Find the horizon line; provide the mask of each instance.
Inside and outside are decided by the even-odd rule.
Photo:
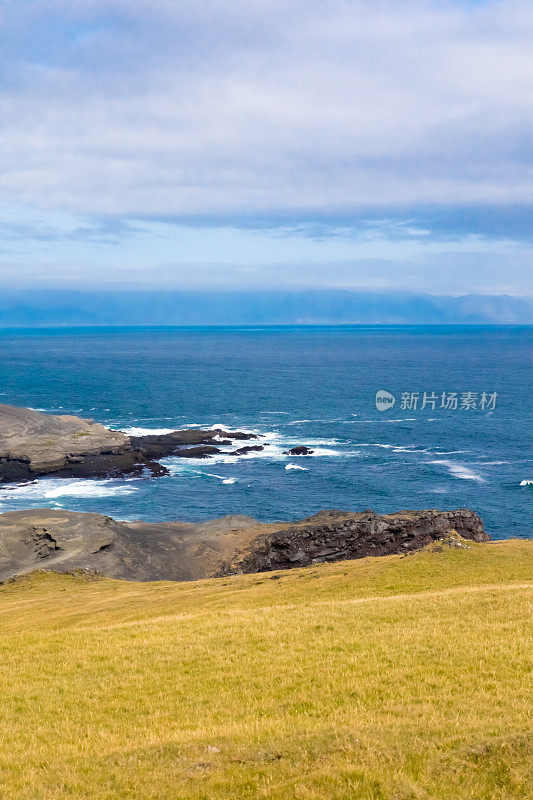
[[[483,328],[490,327],[509,328],[533,328],[533,323],[485,322],[444,322],[341,322],[319,323],[223,323],[190,323],[176,324],[168,323],[140,324],[105,323],[43,325],[11,325],[3,326],[0,322],[0,331],[17,330],[58,330],[108,328],[137,329],[152,329],[156,328],[177,329],[216,328],[233,328],[237,329],[248,328],[314,328],[385,327],[393,328],[402,327],[446,327],[451,328],[456,327]]]

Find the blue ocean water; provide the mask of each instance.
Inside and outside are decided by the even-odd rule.
[[[223,455],[210,460],[165,459],[172,475],[155,479],[96,480],[40,479],[31,484],[0,487],[0,511],[24,508],[47,507],[100,512],[122,519],[194,521],[227,514],[245,513],[266,521],[297,519],[327,508],[388,512],[409,508],[471,508],[479,512],[493,537],[532,536],[533,460],[531,444],[531,365],[533,327],[430,326],[345,326],[341,327],[217,328],[104,328],[0,330],[1,402],[88,417],[118,429],[142,431],[218,425],[256,431],[264,436],[265,451],[238,459]],[[396,396],[394,407],[382,412],[375,407],[376,391],[386,390]],[[296,444],[306,444],[315,451],[310,457],[286,456],[283,451]],[[442,407],[442,393],[451,408]],[[456,392],[458,408],[450,398]]]

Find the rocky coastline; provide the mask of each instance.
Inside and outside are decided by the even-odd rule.
[[[103,477],[147,474],[152,477],[168,474],[167,468],[158,461],[170,455],[185,458],[208,458],[218,453],[237,457],[253,450],[264,449],[259,443],[222,451],[221,447],[259,438],[256,434],[242,431],[228,431],[221,428],[205,430],[199,429],[186,429],[158,435],[130,436],[120,431],[111,430],[92,420],[69,415],[55,415],[30,409],[0,404],[0,483],[21,482],[47,475],[58,477]]]
[[[339,560],[409,552],[453,534],[478,542],[489,540],[479,516],[466,509],[448,511],[426,510],[379,515],[369,510],[357,513],[329,509],[297,522],[262,523],[248,516],[231,516],[199,523],[166,522],[156,523],[118,521],[100,514],[44,509],[0,513],[0,581],[37,569],[94,571],[110,577],[132,580],[186,580],[292,568]],[[31,481],[42,476],[65,477],[102,477],[132,475],[158,476],[168,473],[160,459],[170,455],[185,458],[208,458],[218,453],[238,457],[264,448],[256,434],[244,431],[185,429],[163,434],[132,436],[80,417],[47,413],[0,404],[0,483]],[[286,452],[294,456],[307,456],[313,452],[301,444]]]
[[[466,540],[485,542],[489,540],[481,520],[474,512],[464,509],[448,511],[426,510],[379,515],[369,510],[358,513],[327,509],[300,521],[263,523],[247,516],[233,516],[196,523],[171,522],[155,523],[118,521],[100,514],[42,509],[0,513],[0,582],[39,569],[60,571],[89,570],[110,577],[137,581],[166,580],[181,581],[281,570],[349,559],[411,552],[455,534]]]

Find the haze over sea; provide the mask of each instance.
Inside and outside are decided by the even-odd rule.
[[[138,433],[196,426],[252,430],[263,435],[264,451],[237,458],[224,454],[208,460],[164,459],[171,473],[168,477],[96,480],[43,478],[31,484],[0,486],[0,511],[44,507],[100,512],[122,519],[195,521],[229,514],[248,514],[265,521],[298,519],[326,508],[388,512],[404,509],[469,507],[481,514],[488,532],[496,538],[532,536],[531,501],[533,494],[533,463],[530,434],[532,326],[323,326],[319,327],[209,328],[96,328],[6,329],[0,331],[1,402],[92,418],[114,428]],[[477,392],[478,409],[440,408],[442,392]],[[381,388],[396,395],[395,407],[382,413],[376,409],[375,394]],[[283,451],[300,443],[315,450],[311,457],[286,456]],[[417,409],[400,407],[402,392],[417,392],[420,396]],[[479,409],[481,393],[497,393],[495,409]],[[421,408],[423,392],[436,394],[437,403]]]

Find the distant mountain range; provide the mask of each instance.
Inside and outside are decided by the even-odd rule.
[[[335,324],[533,324],[533,303],[532,299],[503,295],[434,296],[425,294],[364,292],[325,289],[321,290],[263,291],[97,291],[92,292],[60,290],[4,290],[0,297],[0,323],[1,327],[112,325],[232,325]]]

